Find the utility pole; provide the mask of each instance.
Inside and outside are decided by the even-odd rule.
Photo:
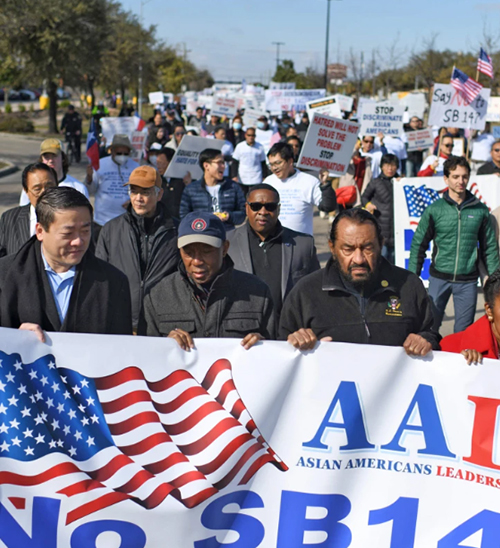
[[[276,60],[276,69],[278,69],[279,63],[280,46],[286,44],[283,42],[272,42],[273,45],[276,45],[277,49]]]
[[[184,92],[187,90],[186,71],[187,58],[187,54],[191,52],[193,50],[188,50],[186,46],[186,43],[184,41],[183,46],[183,63],[182,67],[183,77],[183,85],[186,89],[181,90]]]
[[[331,0],[327,0],[327,6],[326,29],[325,52],[324,82],[325,91],[327,90],[328,84],[328,64],[329,42],[330,18],[330,4]]]

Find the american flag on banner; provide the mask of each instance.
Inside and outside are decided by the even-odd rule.
[[[477,71],[480,72],[493,79],[494,77],[493,65],[491,57],[487,54],[483,48],[480,48],[480,53],[478,58],[477,67]]]
[[[427,207],[432,203],[440,198],[439,192],[424,185],[417,187],[413,185],[404,185],[404,190],[409,216],[413,218],[420,218]]]
[[[157,382],[149,382],[138,367],[131,366],[109,376],[93,379],[57,365],[53,356],[47,355],[30,364],[23,364],[19,355],[0,353],[0,486],[7,484],[23,487],[42,486],[45,493],[55,493],[69,497],[67,524],[124,500],[131,500],[147,509],[156,507],[170,495],[189,508],[196,506],[227,486],[245,484],[265,463],[272,463],[283,472],[288,468],[266,443],[240,397],[233,381],[230,361],[219,359],[209,368],[201,384],[186,370],[177,370]]]
[[[482,90],[482,85],[477,82],[473,79],[469,77],[463,72],[454,67],[451,79],[451,84],[464,98],[468,103],[472,102]]]

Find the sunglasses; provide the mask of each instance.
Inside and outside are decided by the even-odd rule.
[[[247,202],[248,205],[252,211],[257,212],[261,210],[264,207],[267,211],[272,212],[276,211],[277,209],[280,204],[276,202],[269,202],[265,203],[255,202]]]
[[[453,144],[445,144],[447,145],[441,145],[445,148],[453,148]]]

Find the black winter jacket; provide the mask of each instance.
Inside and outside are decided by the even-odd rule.
[[[116,268],[95,257],[91,251],[87,252],[78,266],[66,316],[62,326],[41,255],[41,245],[34,235],[15,255],[10,255],[0,260],[0,326],[15,328],[26,322],[38,324],[43,330],[82,333],[111,334],[132,334],[130,292],[126,276]]]
[[[370,202],[374,204],[377,208],[374,214],[378,221],[385,241],[385,246],[394,247],[394,222],[393,187],[392,178],[388,178],[381,174],[378,178],[372,179],[363,193],[361,199],[363,206]]]
[[[96,251],[96,256],[118,268],[128,277],[132,302],[132,311],[133,327],[137,328],[144,297],[160,280],[176,271],[179,260],[179,255],[177,245],[177,233],[172,220],[166,213],[164,205],[160,202],[157,207],[157,211],[147,232],[144,218],[137,216],[129,205],[127,212],[113,219],[104,225],[100,233]]]
[[[206,300],[200,299],[200,291],[188,277],[181,261],[179,270],[157,284],[145,298],[144,305],[144,323],[141,318],[138,334],[152,336],[166,336],[176,328],[184,329],[194,338],[244,338],[248,333],[258,332],[266,339],[275,339],[275,321],[272,298],[268,286],[254,275],[239,271],[234,269],[232,260],[226,255],[223,270],[214,281]]]
[[[419,334],[431,343],[434,349],[439,349],[440,335],[432,330],[433,320],[430,300],[422,283],[417,276],[401,268],[392,265],[382,258],[378,274],[366,290],[363,298],[346,288],[332,258],[324,268],[301,279],[290,293],[282,308],[279,337],[285,341],[288,335],[302,328],[311,328],[318,339],[329,336],[336,342],[344,342],[393,346],[402,346],[408,335],[412,333]]]
[[[17,252],[26,242],[30,237],[30,204],[13,208],[4,212],[0,219],[0,257]]]

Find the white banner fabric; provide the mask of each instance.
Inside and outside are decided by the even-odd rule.
[[[197,340],[195,350],[184,352],[170,339],[49,333],[47,344],[37,342],[33,333],[2,329],[0,333],[0,546],[8,548],[164,548],[259,547],[390,548],[467,547],[494,548],[500,536],[500,514],[497,412],[500,405],[500,369],[494,360],[469,368],[461,355],[436,352],[424,359],[408,358],[402,348],[322,343],[312,352],[300,353],[284,342],[263,342],[246,352],[237,340]]]

